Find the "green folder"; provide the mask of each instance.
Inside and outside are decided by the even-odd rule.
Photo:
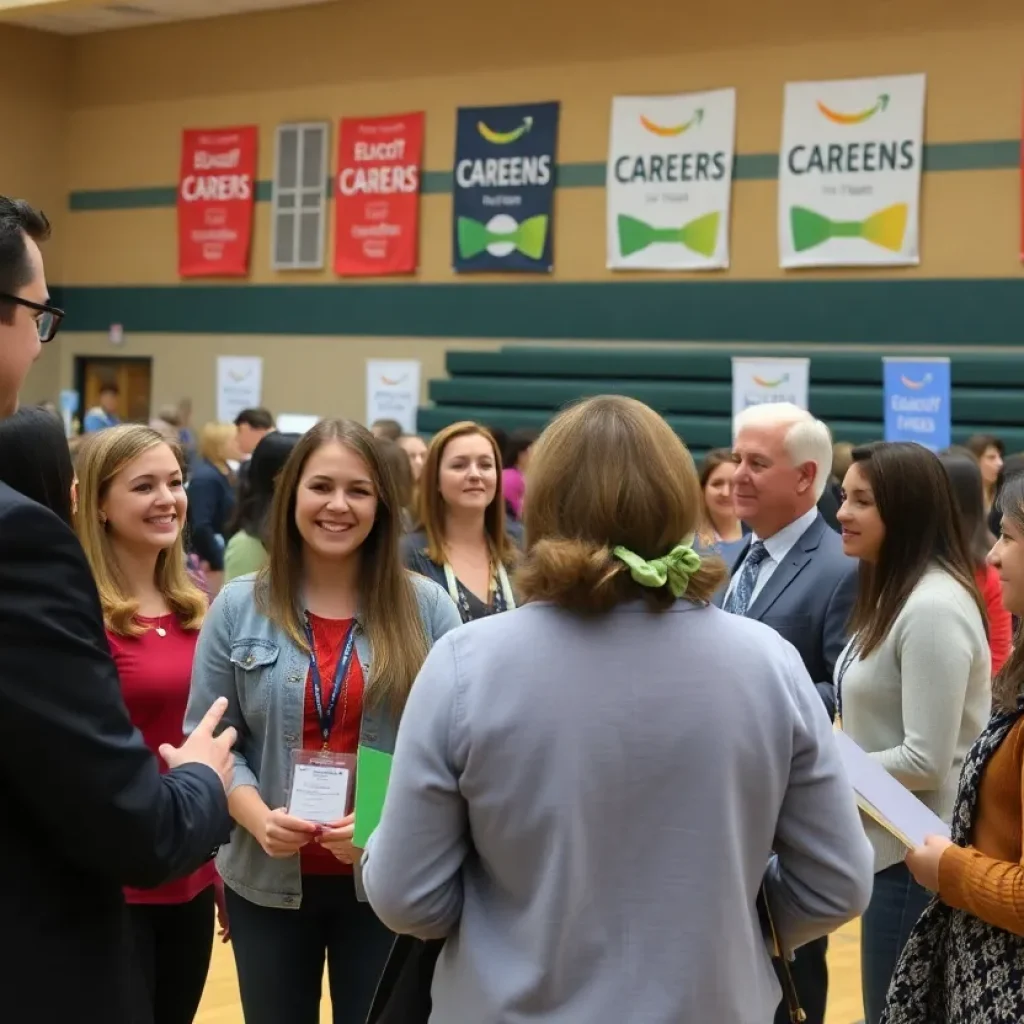
[[[353,845],[360,849],[364,848],[369,837],[379,824],[388,787],[393,760],[392,755],[360,745],[357,752],[355,814]]]

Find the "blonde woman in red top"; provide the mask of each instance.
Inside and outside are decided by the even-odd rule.
[[[76,518],[77,531],[96,580],[110,646],[132,721],[155,753],[162,744],[180,745],[196,644],[207,606],[206,597],[187,574],[182,535],[187,505],[179,454],[161,435],[147,426],[123,425],[96,434],[79,459],[79,507]],[[193,874],[151,890],[125,889],[134,938],[136,1020],[164,1024],[192,1024],[207,978],[212,946],[217,875],[212,860]]]

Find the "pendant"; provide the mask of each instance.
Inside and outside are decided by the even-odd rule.
[[[167,635],[166,630],[162,627],[157,627],[155,631],[158,636],[162,638]]]

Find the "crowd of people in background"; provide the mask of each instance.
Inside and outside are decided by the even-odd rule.
[[[50,410],[16,407],[21,380],[63,314],[49,305],[40,248],[49,226],[32,208],[0,198],[0,781],[14,828],[0,827],[0,863],[14,883],[0,927],[11,1019],[119,1024],[191,1024],[205,988],[216,927],[233,948],[245,1024],[317,1024],[326,963],[334,1024],[513,1022],[824,1022],[828,934],[863,915],[861,976],[867,1024],[1019,1024],[1024,1016],[1024,653],[1011,622],[1024,613],[1024,473],[991,436],[939,455],[907,442],[834,447],[827,425],[792,404],[757,405],[736,416],[732,448],[710,453],[700,471],[661,415],[630,397],[594,397],[562,410],[538,437],[462,421],[425,440],[392,423],[325,419],[301,436],[277,433],[271,413],[255,408],[191,434],[179,410],[162,410],[158,424],[118,423],[109,390],[85,417],[86,436],[73,447]],[[390,785],[378,827],[357,840],[355,813],[315,822],[288,809],[302,757],[349,763],[364,755],[390,759]],[[885,827],[860,815],[832,731],[840,729],[950,828],[909,850]]]

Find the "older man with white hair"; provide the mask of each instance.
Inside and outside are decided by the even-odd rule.
[[[834,670],[848,637],[847,625],[857,590],[856,561],[843,554],[841,538],[827,524],[816,507],[830,479],[833,443],[827,426],[806,411],[788,403],[772,403],[747,408],[735,418],[733,451],[736,470],[731,484],[735,513],[752,531],[734,566],[722,607],[727,611],[757,619],[771,626],[796,647],[831,717],[835,711]],[[801,947],[793,965],[793,978],[810,1024],[823,1024],[827,997],[826,939]],[[780,1005],[775,1024],[786,1024],[788,1017],[785,1005]]]

